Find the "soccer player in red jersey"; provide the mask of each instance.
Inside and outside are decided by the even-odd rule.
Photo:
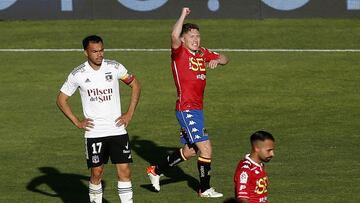
[[[251,135],[250,139],[252,148],[251,153],[246,155],[244,159],[240,161],[236,169],[234,177],[235,189],[235,195],[236,199],[242,203],[264,203],[268,202],[267,199],[268,190],[267,189],[269,183],[267,174],[263,163],[271,160],[274,155],[275,140],[273,136],[269,133],[264,131],[258,131]]]
[[[204,126],[203,103],[203,99],[206,82],[206,67],[213,69],[220,65],[224,65],[228,63],[228,59],[224,55],[213,52],[200,46],[200,34],[198,25],[188,23],[184,24],[185,19],[191,12],[189,8],[183,8],[180,16],[173,28],[171,36],[171,48],[172,70],[178,97],[176,104],[176,116],[180,125],[181,143],[184,144],[183,147],[169,155],[163,160],[146,169],[153,187],[156,191],[160,191],[159,179],[163,171],[198,154],[198,162],[197,162],[200,180],[199,196],[204,197],[223,197],[221,193],[215,191],[210,185],[210,175],[212,152],[211,142]]]

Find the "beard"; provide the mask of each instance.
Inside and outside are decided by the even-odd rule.
[[[271,156],[269,157],[264,157],[266,158],[262,159],[263,160],[261,161],[266,163],[270,161],[273,157]]]

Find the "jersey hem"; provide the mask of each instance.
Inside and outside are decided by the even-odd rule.
[[[126,131],[125,132],[117,133],[105,134],[93,136],[94,135],[84,135],[85,138],[98,138],[107,137],[116,136],[120,136],[128,134]]]

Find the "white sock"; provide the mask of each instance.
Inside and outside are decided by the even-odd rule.
[[[102,187],[101,183],[97,185],[93,184],[90,181],[89,183],[89,194],[90,202],[93,203],[93,202],[96,203],[102,203],[102,195],[103,197]]]
[[[132,184],[129,180],[129,182],[126,182],[118,181],[118,191],[119,197],[121,201],[121,203],[133,203],[133,197]]]

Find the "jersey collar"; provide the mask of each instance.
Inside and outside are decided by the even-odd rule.
[[[192,51],[189,49],[185,47],[184,43],[181,44],[181,45],[183,49],[185,49],[190,55],[195,56],[200,54],[198,53],[202,53],[201,48],[200,49],[196,51]]]
[[[245,156],[245,160],[246,159],[252,163],[253,164],[261,168],[262,168],[262,164],[259,164],[254,161],[250,158],[250,154],[246,154]]]
[[[100,67],[98,70],[94,70],[90,65],[88,61],[88,60],[84,63],[86,68],[91,71],[93,71],[97,72],[101,70],[103,66],[105,59],[103,59]]]

